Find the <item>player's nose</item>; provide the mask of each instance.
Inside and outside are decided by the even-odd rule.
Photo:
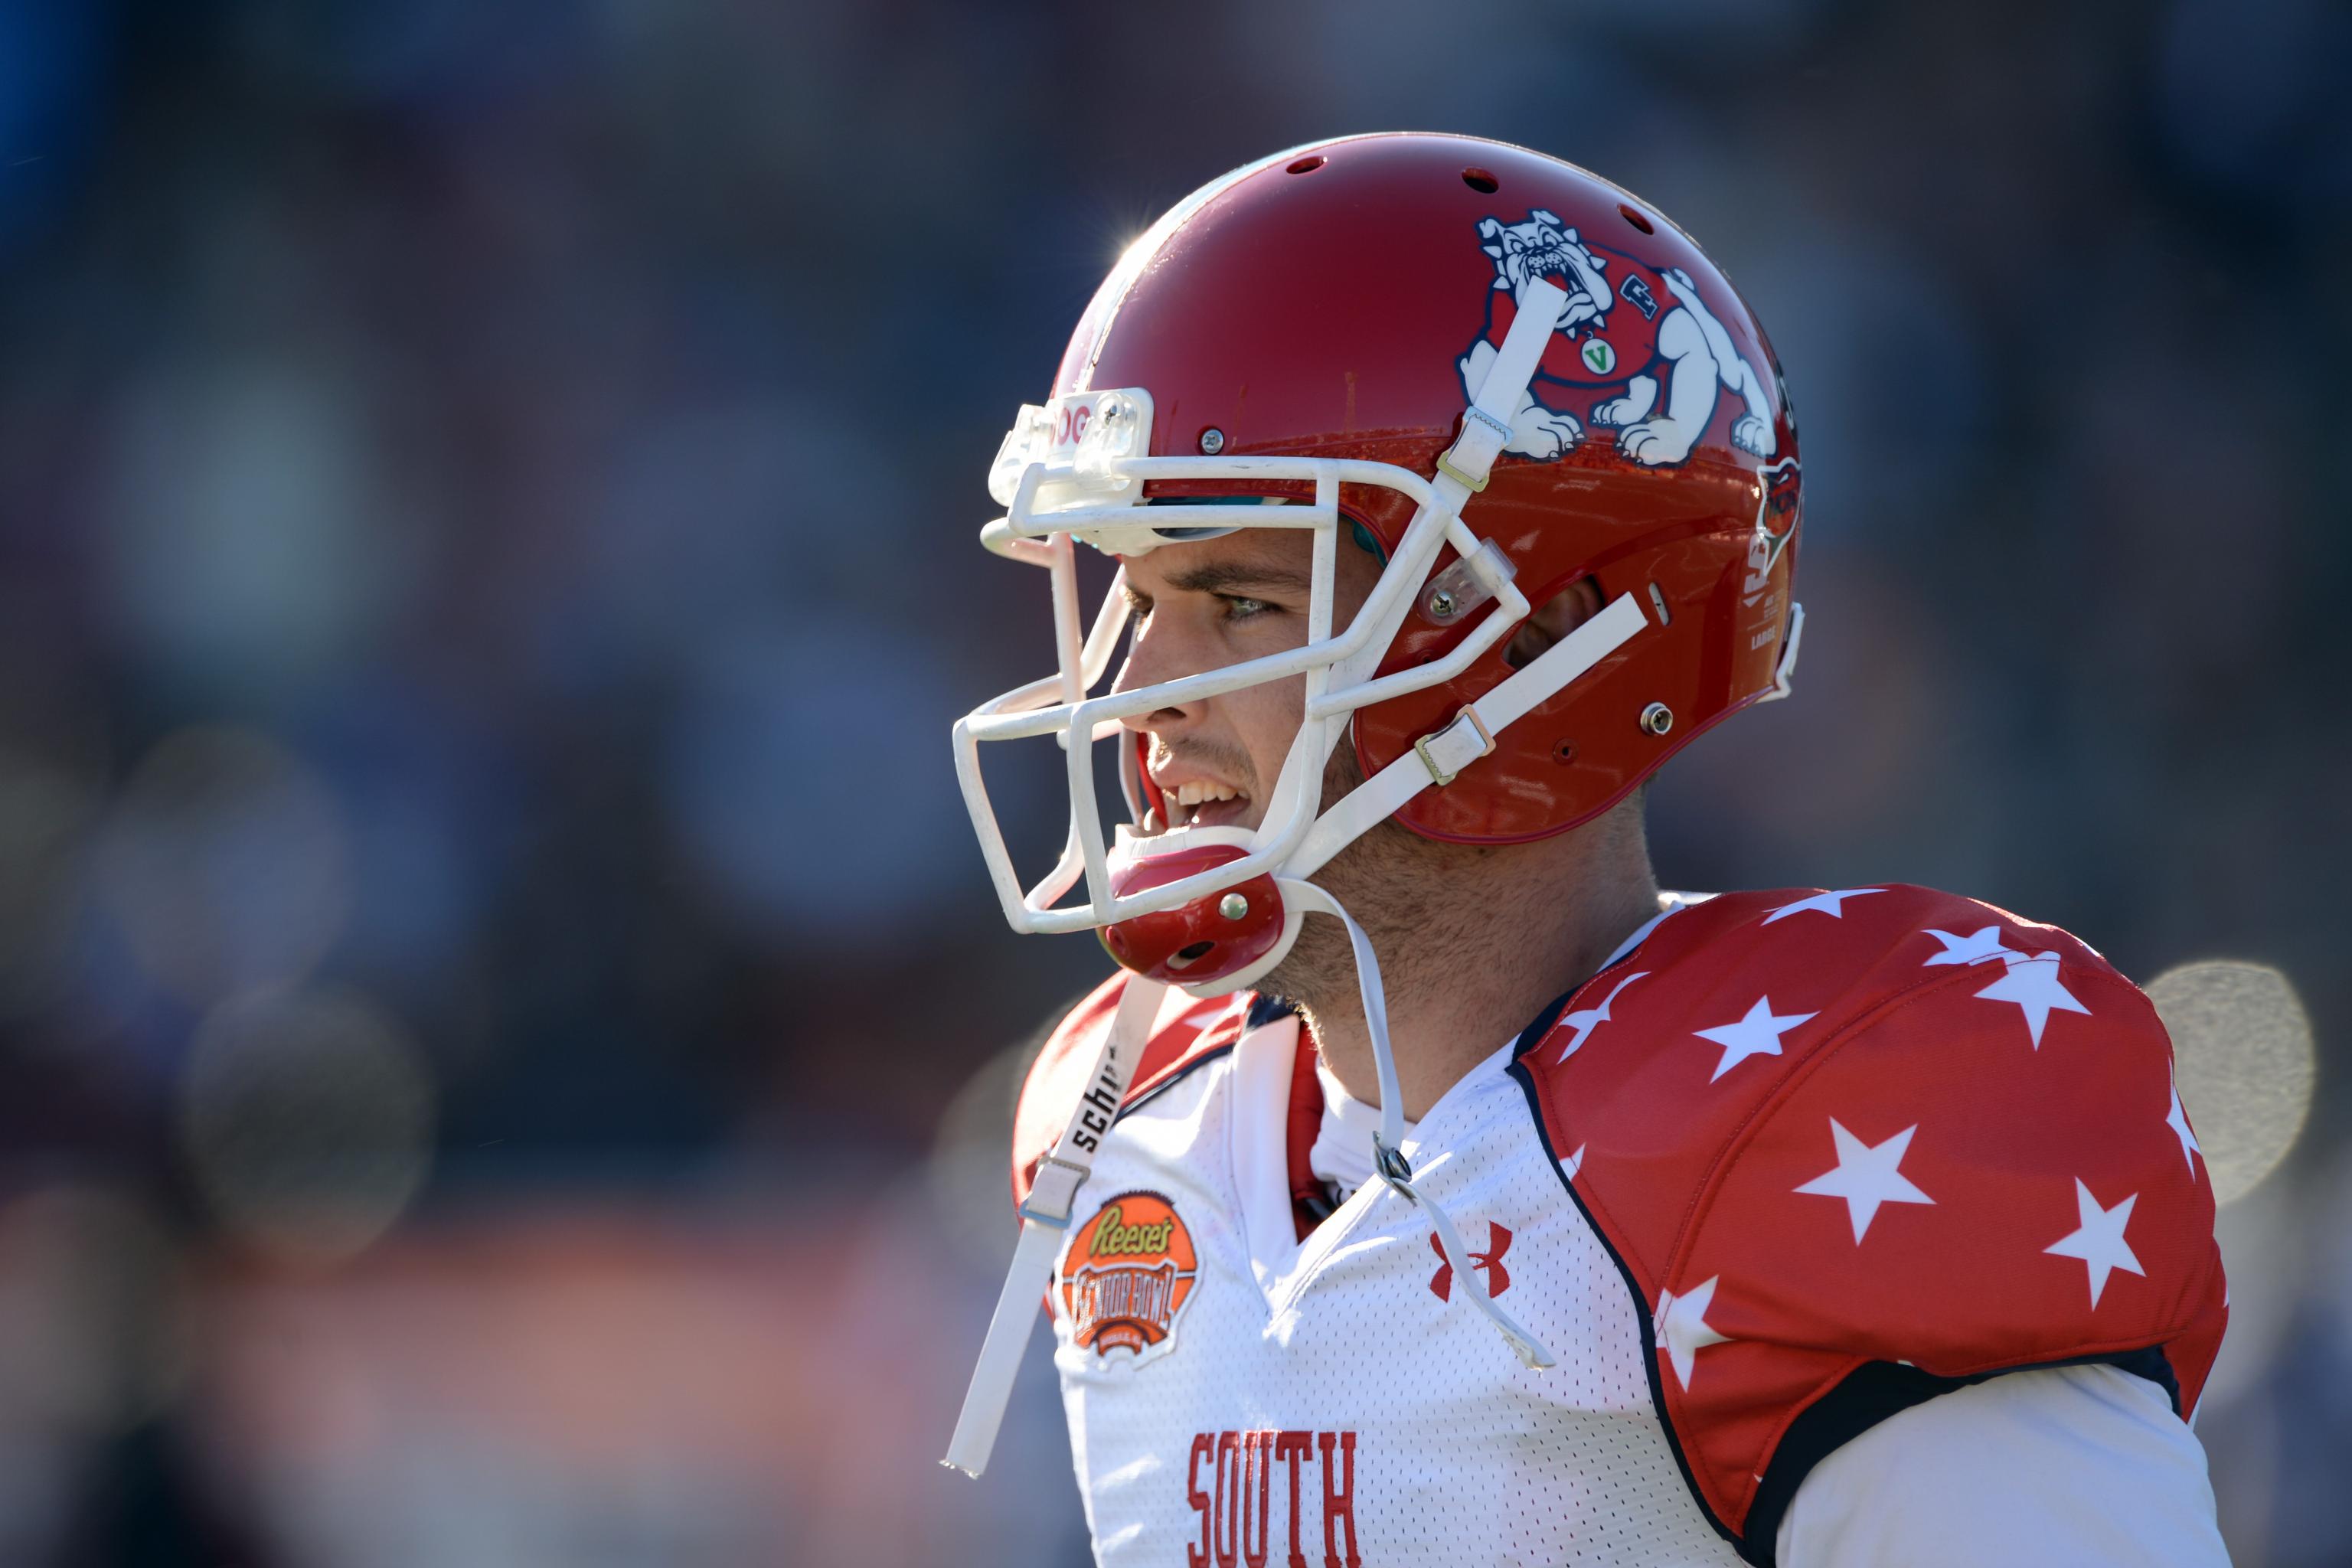
[[[1139,691],[1202,672],[1201,649],[1188,647],[1183,631],[1171,616],[1142,620],[1131,635],[1128,655],[1115,677],[1111,689],[1114,695]],[[1208,700],[1176,700],[1121,719],[1122,725],[1134,731],[1160,731],[1178,727],[1196,717]]]

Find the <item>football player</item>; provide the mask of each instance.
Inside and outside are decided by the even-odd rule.
[[[1348,137],[1275,154],[1190,195],[1126,253],[1076,327],[1045,403],[1024,409],[995,464],[986,546],[1048,569],[1060,667],[957,725],[957,769],[1007,917],[1022,931],[1097,931],[1119,969],[1053,1034],[1023,1091],[1013,1162],[1022,1239],[949,1458],[979,1473],[1042,1291],[1097,1559],[1106,1565],[1616,1563],[2211,1563],[2225,1561],[2193,1416],[2226,1317],[2210,1186],[2149,1002],[2076,937],[1979,901],[1906,885],[1680,896],[1656,888],[1643,845],[1643,784],[1700,731],[1789,689],[1802,616],[1791,595],[1802,513],[1798,433],[1778,363],[1753,314],[1695,242],[1649,204],[1576,167],[1525,150],[1448,135]],[[983,787],[982,743],[1049,736],[1066,753],[1071,824],[1058,865],[1024,888]],[[1077,601],[1078,548],[1116,559],[1109,598],[1089,629]],[[1118,773],[1131,820],[1105,832],[1097,757]]]

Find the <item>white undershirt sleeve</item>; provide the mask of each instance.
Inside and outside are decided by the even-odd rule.
[[[1938,1396],[1890,1417],[1830,1453],[1800,1485],[1778,1530],[1776,1556],[1780,1568],[1938,1568],[2127,1563],[2160,1568],[2228,1568],[2201,1444],[2155,1384],[2113,1366],[2086,1365],[2014,1373]]]

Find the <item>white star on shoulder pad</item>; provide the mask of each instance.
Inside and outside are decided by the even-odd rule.
[[[1683,1389],[1689,1389],[1696,1352],[1712,1345],[1730,1342],[1730,1337],[1717,1332],[1704,1320],[1720,1277],[1711,1277],[1679,1298],[1670,1290],[1662,1293],[1654,1321],[1654,1336],[1660,1349],[1665,1352]]]
[[[2008,961],[2002,977],[1975,994],[1978,997],[2018,1005],[2023,1010],[2033,1048],[2037,1051],[2051,1012],[2064,1011],[2088,1016],[2091,1011],[2064,988],[2060,978],[2060,956],[2052,951]]]
[[[1863,888],[1827,891],[1776,908],[1759,923],[1768,925],[1792,915],[1809,911],[1823,912],[1833,918],[1843,919],[1842,903],[1844,900],[1885,891],[1885,888]]]
[[[1587,1145],[1580,1143],[1573,1152],[1559,1162],[1560,1166],[1565,1175],[1572,1182],[1580,1172]]]
[[[2176,1079],[2172,1085],[2166,1123],[2179,1140],[2192,1184],[2196,1178],[2196,1154],[2201,1153],[2201,1148],[2187,1120],[2184,1107],[2178,1091]]]
[[[1943,951],[1925,961],[1923,967],[1958,964],[1972,965],[1997,958],[2008,963],[2022,959],[2025,954],[2002,944],[1999,925],[1990,925],[1963,938],[1935,928],[1927,929],[1922,933],[1937,938],[1943,946]]]
[[[1635,972],[1622,978],[1597,1007],[1567,1013],[1561,1021],[1575,1032],[1557,1059],[1563,1062],[1577,1051],[1599,1025],[1612,1021],[1609,1008],[1620,993],[1633,983],[1644,977],[1650,972]]]
[[[1881,1203],[1934,1204],[1934,1200],[1899,1173],[1898,1166],[1916,1129],[1916,1123],[1877,1145],[1867,1146],[1832,1117],[1830,1121],[1838,1163],[1833,1169],[1793,1189],[1795,1193],[1838,1197],[1847,1202],[1854,1241],[1860,1245]]]
[[[2091,1307],[2096,1308],[2111,1271],[2118,1268],[2144,1278],[2146,1274],[2123,1236],[2137,1194],[2129,1194],[2112,1209],[2102,1208],[2080,1177],[2076,1181],[2079,1229],[2043,1249],[2046,1253],[2083,1259],[2087,1267]]]
[[[1780,1036],[1810,1020],[1815,1014],[1773,1016],[1768,996],[1761,996],[1740,1020],[1731,1024],[1694,1031],[1695,1036],[1723,1046],[1724,1053],[1710,1079],[1710,1083],[1718,1079],[1730,1068],[1752,1055],[1781,1055]]]

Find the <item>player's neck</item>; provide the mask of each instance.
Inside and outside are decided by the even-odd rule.
[[[1431,888],[1426,907],[1408,916],[1383,910],[1366,922],[1382,969],[1391,1036],[1407,1121],[1418,1120],[1454,1084],[1525,1026],[1543,1006],[1595,973],[1624,939],[1658,911],[1658,889],[1646,856],[1637,804],[1562,838],[1496,854],[1468,874]],[[1302,1009],[1324,1060],[1352,1097],[1377,1106],[1379,1082],[1359,994],[1352,984],[1305,1003]]]

